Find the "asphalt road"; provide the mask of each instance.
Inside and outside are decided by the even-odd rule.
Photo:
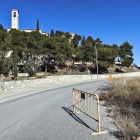
[[[98,127],[98,123],[84,114],[82,113],[76,114],[68,114],[72,109],[72,87],[85,91],[89,91],[99,86],[104,83],[103,88],[107,87],[107,83],[104,81],[93,81],[91,82],[81,83],[73,85],[69,85],[64,87],[58,87],[54,89],[45,90],[45,86],[42,91],[32,94],[21,97],[0,103],[0,140],[108,140],[113,140],[117,139],[111,133],[93,136],[90,135],[90,133],[96,132]],[[106,117],[107,113],[105,111],[106,108],[102,105],[104,103],[100,102],[101,122],[101,130],[106,132],[108,128],[110,133],[116,131],[115,126],[110,122],[112,121],[110,118]],[[97,93],[98,94],[99,90]]]

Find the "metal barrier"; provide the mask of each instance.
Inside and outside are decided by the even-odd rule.
[[[77,109],[84,113],[90,117],[98,122],[98,132],[96,133],[91,133],[91,135],[95,135],[99,134],[108,133],[108,131],[105,131],[101,132],[100,125],[100,116],[99,103],[99,99],[97,95],[92,93],[90,93],[83,91],[73,88],[73,113],[78,113],[77,110]],[[97,105],[96,103],[97,101]]]

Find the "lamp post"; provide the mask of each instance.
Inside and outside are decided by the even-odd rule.
[[[95,47],[96,59],[97,71],[97,81],[98,79],[98,67],[97,54],[97,50],[96,46],[98,42],[96,42],[95,45]]]

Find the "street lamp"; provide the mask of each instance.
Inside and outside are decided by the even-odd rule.
[[[96,42],[95,45],[95,47],[96,59],[97,71],[97,81],[98,79],[98,67],[97,54],[97,50],[96,46],[98,42]]]

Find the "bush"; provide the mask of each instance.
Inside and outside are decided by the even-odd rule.
[[[29,78],[30,77],[36,76],[36,72],[31,69],[28,69],[27,72],[29,74]]]
[[[35,58],[36,57],[30,57],[29,59],[28,57],[28,61],[25,63],[24,67],[25,65],[25,70],[29,75],[29,77],[36,76],[36,73],[39,72],[40,68],[41,68],[39,64],[40,63],[36,63]]]
[[[25,64],[25,71],[29,74],[29,78],[30,77],[36,76],[36,72],[39,71],[39,65],[29,62]]]
[[[76,70],[76,66],[73,64],[68,67],[72,70]]]
[[[78,64],[77,69],[81,72],[85,72],[87,69],[85,65],[83,64],[79,65]]]

